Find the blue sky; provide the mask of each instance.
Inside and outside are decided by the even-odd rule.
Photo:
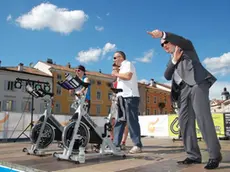
[[[229,8],[230,4],[230,0],[208,1],[189,0],[185,1],[180,0],[176,1],[168,0],[162,1],[144,0],[146,1],[120,0],[115,1],[103,0],[74,0],[62,1],[52,0],[48,1],[34,0],[35,1],[27,0],[2,0],[0,3],[0,26],[1,30],[0,35],[0,59],[2,62],[2,66],[15,66],[21,62],[28,66],[32,61],[34,64],[39,60],[46,61],[47,58],[51,58],[58,64],[66,65],[69,61],[73,67],[81,64],[85,65],[88,70],[98,71],[100,69],[105,73],[111,73],[112,58],[114,50],[123,50],[126,54],[128,59],[134,62],[137,70],[139,80],[154,78],[156,81],[165,82],[163,75],[169,55],[164,52],[160,46],[159,41],[150,37],[146,32],[156,29],[172,32],[181,35],[190,39],[196,48],[202,63],[218,78],[218,82],[214,85],[211,91],[212,97],[218,96],[224,85],[230,90],[229,66],[230,64],[230,24],[229,20],[230,12]]]

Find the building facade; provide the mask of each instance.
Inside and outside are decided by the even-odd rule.
[[[146,89],[146,115],[153,115],[168,114],[172,112],[173,110],[171,106],[170,92],[169,92],[165,90],[161,89],[151,86],[147,86]]]
[[[0,111],[8,111],[26,113],[31,113],[31,109],[33,108],[34,109],[33,113],[39,114],[44,112],[44,99],[42,98],[34,99],[34,105],[32,108],[32,96],[26,92],[26,83],[24,82],[23,81],[21,89],[19,89],[15,88],[15,82],[16,78],[24,79],[27,80],[31,80],[47,82],[50,84],[50,88],[52,89],[52,77],[51,77],[45,73],[33,68],[24,66],[21,62],[17,67],[0,67],[0,79],[2,84],[0,86]]]
[[[40,70],[53,77],[53,88],[55,96],[54,97],[54,113],[57,114],[73,114],[74,110],[72,108],[71,110],[71,105],[74,99],[74,97],[70,96],[68,91],[61,88],[57,83],[57,82],[65,79],[65,73],[69,73],[74,76],[75,74],[75,69],[71,67],[69,63],[65,66],[57,65],[52,63],[52,61],[43,62],[39,61],[34,67],[39,70]],[[90,79],[91,85],[91,100],[90,115],[95,116],[106,116],[109,114],[111,103],[110,97],[112,93],[108,85],[112,83],[113,79],[110,75],[99,73],[101,72],[94,72],[86,71],[86,76]]]

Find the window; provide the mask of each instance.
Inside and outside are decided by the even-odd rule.
[[[13,91],[14,89],[14,81],[7,81],[5,80],[4,86],[4,90],[9,91]]]
[[[157,98],[158,97],[154,96],[154,103],[157,103]]]
[[[165,95],[164,99],[165,105],[167,103],[167,99]]]
[[[97,85],[101,85],[101,81],[97,81]]]
[[[101,92],[99,91],[97,91],[96,96],[97,100],[100,100],[101,98]]]
[[[22,108],[21,106],[22,112],[31,112],[31,107],[32,109],[31,104],[32,106],[31,102],[27,101],[23,101],[22,104]]]
[[[109,114],[111,110],[111,106],[107,106],[107,113]]]
[[[113,95],[110,91],[108,94],[108,100],[111,100],[112,99],[112,95]]]
[[[15,111],[16,109],[16,101],[10,100],[4,100],[3,103],[3,110],[6,111]]]
[[[149,96],[147,96],[147,103],[149,103]]]
[[[62,79],[62,75],[61,74],[57,74],[57,80],[61,80]]]
[[[55,113],[60,113],[61,111],[61,107],[60,103],[57,102],[55,105]]]
[[[22,84],[22,92],[26,92],[26,85],[24,84]]]
[[[98,115],[99,116],[101,112],[101,106],[100,105],[96,105],[96,115]]]
[[[76,110],[73,108],[71,108],[72,104],[71,102],[69,107],[70,107],[69,113],[70,111],[70,114],[74,114]]]
[[[95,80],[91,79],[90,78],[90,83],[91,85],[95,84]]]
[[[2,111],[1,102],[0,100],[0,113]]]
[[[154,114],[156,115],[157,114],[157,110],[154,110]]]
[[[108,82],[110,83],[107,83],[108,88],[109,87],[112,87],[112,83]]]
[[[61,90],[62,90],[60,85],[57,85],[56,88],[56,93],[57,95],[61,95]]]
[[[146,115],[149,115],[150,114],[150,110],[148,108],[147,111]]]

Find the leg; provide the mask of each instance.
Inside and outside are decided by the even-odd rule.
[[[128,126],[126,124],[125,129],[123,134],[122,143],[123,144],[125,145],[128,135]]]
[[[115,118],[112,118],[111,124],[112,126],[112,128],[110,132],[111,139],[113,142],[114,136],[114,128],[115,122]]]
[[[179,120],[180,130],[184,146],[184,147],[189,159],[195,161],[193,162],[191,161],[187,163],[190,163],[201,162],[201,155],[200,150],[198,145],[197,140],[195,125],[195,115],[193,110],[191,100],[190,102],[189,96],[191,92],[191,88],[190,87],[186,85],[185,88],[182,89],[181,92],[179,100],[180,107],[179,108]]]
[[[216,131],[215,128],[210,109],[209,96],[209,86],[207,82],[197,85],[195,85],[192,89],[191,99],[196,116],[199,128],[200,128],[203,138],[207,145],[209,151],[210,159],[216,159],[220,158],[221,155],[220,150],[221,149],[219,141],[217,137]]]
[[[126,122],[124,121],[117,121],[115,122],[114,131],[114,140],[113,142],[116,147],[119,147],[122,139],[122,137],[124,130]]]
[[[125,128],[122,139],[121,145],[121,149],[124,150],[126,149],[126,142],[128,135],[128,125],[126,124]]]
[[[122,137],[124,130],[126,122],[127,121],[118,121],[120,115],[121,116],[122,116],[124,112],[123,111],[122,109],[126,109],[125,108],[120,100],[119,102],[118,100],[117,105],[117,116],[116,121],[114,127],[114,138],[113,142],[116,147],[119,147],[121,143]]]
[[[130,134],[130,136],[135,146],[139,147],[140,148],[142,147],[141,136],[140,132],[140,128],[138,114],[139,111],[138,110],[140,98],[138,97],[128,97],[130,98],[125,98],[126,112],[128,126],[128,130]]]

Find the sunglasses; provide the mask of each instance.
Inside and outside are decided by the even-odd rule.
[[[79,69],[74,70],[79,73],[80,72],[82,71]]]
[[[164,47],[164,44],[170,43],[167,41],[163,41],[165,42],[161,43],[161,46]]]
[[[120,57],[122,56],[116,56],[118,57],[113,57],[114,61],[115,60]]]

